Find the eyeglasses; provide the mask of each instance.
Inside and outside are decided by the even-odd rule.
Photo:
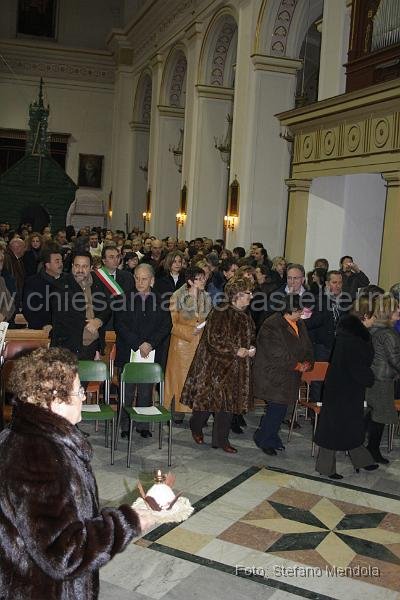
[[[76,396],[80,398],[82,401],[85,397],[86,399],[86,394],[85,390],[81,385],[78,391],[79,392],[73,392],[69,395],[74,396]]]

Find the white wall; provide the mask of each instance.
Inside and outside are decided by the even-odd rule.
[[[175,163],[172,152],[169,152],[169,146],[177,147],[180,136],[180,130],[184,125],[183,119],[171,118],[162,115],[159,120],[160,126],[160,137],[157,169],[160,176],[160,183],[157,188],[157,198],[152,198],[152,203],[158,214],[158,221],[157,235],[162,238],[171,235],[175,235],[176,223],[176,215],[179,211],[180,198],[181,176]]]
[[[57,82],[49,79],[45,85],[45,102],[50,104],[49,132],[71,133],[66,162],[66,173],[77,183],[78,178],[79,154],[95,154],[104,156],[102,188],[98,190],[91,190],[95,196],[102,200],[106,201],[110,189],[111,149],[110,144],[112,129],[113,86],[82,84],[75,82]],[[29,104],[37,99],[38,93],[38,80],[22,77],[17,84],[12,78],[0,78],[0,100],[2,109],[0,113],[0,128],[27,129]],[[77,198],[82,193],[87,193],[83,189],[77,191]]]
[[[232,114],[232,105],[230,101],[203,97],[199,99],[199,113],[197,139],[196,169],[197,180],[194,187],[193,198],[189,198],[189,212],[190,220],[189,237],[208,236],[214,239],[222,237],[223,227],[223,219],[226,207],[227,184],[228,172],[226,165],[221,159],[219,151],[214,147],[214,136],[219,138],[225,136],[227,129],[226,114]]]
[[[91,48],[106,49],[105,41],[111,29],[122,25],[123,13],[123,0],[59,0],[59,5],[57,35],[57,41],[59,45],[73,46],[81,48]],[[18,0],[1,0],[0,37],[9,38],[15,38],[16,34]],[[45,41],[45,37],[37,39]]]
[[[349,253],[374,284],[378,280],[386,191],[383,180],[379,174],[363,174],[338,177],[322,177],[312,181],[308,211],[305,263],[306,270],[310,270],[316,258],[323,257],[327,258],[331,268],[338,268],[340,257]]]

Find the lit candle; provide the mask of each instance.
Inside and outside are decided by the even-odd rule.
[[[156,472],[155,481],[157,482],[161,482],[163,481],[163,477],[162,472],[159,468]]]

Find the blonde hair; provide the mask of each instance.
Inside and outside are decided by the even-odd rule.
[[[284,257],[280,256],[277,256],[272,259],[272,270],[276,270],[276,267],[279,265],[277,264],[284,263],[287,267],[287,261]]]
[[[395,311],[398,310],[399,304],[397,300],[390,294],[385,294],[375,298],[374,303],[374,317],[376,318],[376,322],[383,324],[390,325],[392,324],[392,316]]]

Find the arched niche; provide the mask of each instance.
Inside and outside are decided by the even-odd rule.
[[[199,71],[199,81],[203,84],[218,87],[223,87],[230,88],[234,87],[236,58],[237,50],[237,22],[233,14],[226,9],[224,9],[215,15],[206,32],[201,52]]]
[[[140,76],[137,86],[135,97],[133,113],[133,121],[136,123],[141,123],[144,125],[150,125],[151,115],[152,84],[152,79],[150,71],[144,71]]]
[[[185,108],[186,100],[186,86],[187,60],[183,47],[174,47],[167,58],[163,74],[161,88],[161,102],[164,106],[168,106],[178,108]]]
[[[303,42],[307,31],[314,22],[321,17],[323,10],[323,0],[263,0],[258,17],[254,43],[254,53],[278,57],[299,58]]]

